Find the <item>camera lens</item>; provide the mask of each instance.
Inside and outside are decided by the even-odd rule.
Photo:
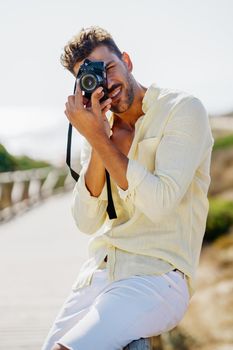
[[[95,75],[91,74],[85,74],[81,79],[80,83],[82,88],[84,89],[82,90],[90,91],[94,91],[96,88],[98,83],[96,78]]]

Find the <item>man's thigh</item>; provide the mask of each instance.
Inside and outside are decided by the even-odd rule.
[[[187,309],[189,297],[187,283],[177,272],[172,271],[166,274],[167,278],[160,276],[135,276],[110,283],[104,289],[95,299],[88,311],[82,319],[60,339],[56,342],[72,350],[94,350],[119,350],[134,340],[160,334],[175,327],[182,318]]]
[[[71,291],[67,298],[65,300],[56,317],[43,345],[42,350],[51,350],[52,347],[56,342],[59,339],[80,321],[86,314],[96,298],[106,286],[109,282],[107,280],[107,273],[106,269],[101,270],[99,269],[95,271],[92,280],[91,285],[82,288],[75,292]]]

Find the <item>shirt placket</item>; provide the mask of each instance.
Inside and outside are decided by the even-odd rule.
[[[109,272],[109,277],[110,281],[113,281],[114,279],[115,264],[116,258],[116,249],[113,245],[109,244],[108,243],[107,252],[108,250],[108,255],[107,264]]]

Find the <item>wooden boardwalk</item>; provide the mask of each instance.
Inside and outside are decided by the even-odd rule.
[[[79,270],[80,266],[87,256],[87,243],[90,237],[79,232],[75,225],[70,210],[71,193],[55,195],[27,212],[11,221],[0,226],[0,350],[40,350],[43,342],[56,315],[65,298],[68,294]]]

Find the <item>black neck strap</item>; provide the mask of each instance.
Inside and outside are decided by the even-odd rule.
[[[107,194],[108,200],[107,211],[109,218],[109,219],[113,219],[117,218],[117,217],[112,196],[111,185],[110,180],[110,176],[107,170],[105,169],[106,178],[107,188]],[[66,163],[70,169],[71,175],[74,179],[77,182],[79,178],[79,174],[75,172],[76,171],[71,168],[71,153],[72,133],[72,125],[73,124],[69,123],[68,131],[67,146],[66,159]],[[75,80],[74,93],[75,95],[76,87],[76,82]]]

